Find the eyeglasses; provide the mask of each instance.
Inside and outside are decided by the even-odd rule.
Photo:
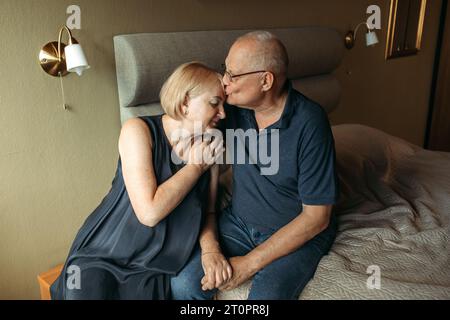
[[[230,82],[234,82],[234,78],[240,77],[244,76],[258,73],[267,72],[266,70],[262,70],[249,72],[236,75],[231,74],[231,72],[227,71],[225,66],[223,63],[222,68],[223,72],[222,72],[224,76],[226,76]]]

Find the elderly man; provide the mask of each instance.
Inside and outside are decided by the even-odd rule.
[[[336,234],[336,220],[331,209],[338,199],[339,189],[335,165],[334,141],[328,118],[322,107],[310,100],[294,89],[287,78],[288,58],[284,45],[271,32],[257,31],[241,36],[231,47],[225,63],[224,82],[228,102],[226,125],[227,129],[255,130],[259,142],[262,136],[269,136],[276,132],[279,138],[279,168],[277,174],[263,176],[259,163],[233,163],[233,189],[232,204],[220,216],[218,223],[219,236],[216,241],[213,232],[201,238],[201,246],[180,273],[172,279],[172,290],[174,299],[211,299],[217,290],[232,290],[253,277],[249,298],[257,300],[276,299],[297,299],[308,282],[313,276],[320,260],[329,251]],[[207,255],[222,252],[227,256],[232,269],[231,278],[209,269],[205,273],[202,267],[202,259]]]

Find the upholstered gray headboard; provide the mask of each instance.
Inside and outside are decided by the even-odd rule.
[[[227,55],[229,48],[236,38],[252,30],[228,30],[226,31],[211,31],[160,33],[146,33],[114,36],[114,44],[121,119],[122,123],[129,118],[144,115],[151,115],[163,113],[159,103],[159,92],[164,82],[176,67],[183,63],[191,61],[200,61],[213,68],[219,70]],[[323,27],[299,27],[301,28],[267,29],[275,34],[282,40],[286,47],[289,55],[290,63],[288,76],[293,82],[294,87],[305,95],[321,104],[330,113],[338,104],[341,90],[340,85],[332,72],[340,65],[344,52],[344,41],[336,30]]]

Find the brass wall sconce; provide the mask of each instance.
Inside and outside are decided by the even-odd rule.
[[[367,28],[366,39],[366,45],[369,46],[373,46],[380,42],[379,41],[376,32],[372,30],[371,29],[367,22],[363,22],[359,24],[358,24],[353,32],[351,29],[346,35],[345,38],[345,44],[347,48],[347,49],[351,49],[355,46],[356,36],[358,31],[361,26],[365,26]]]
[[[72,34],[70,30],[67,26],[63,26],[59,32],[58,42],[49,42],[42,48],[39,54],[39,58],[40,64],[44,71],[52,76],[64,76],[68,74],[68,72],[75,72],[81,76],[82,72],[90,67],[88,64],[82,48]],[[67,45],[61,42],[64,29],[69,34],[69,44]]]
[[[82,48],[76,39],[72,35],[71,30],[66,26],[64,26],[60,29],[59,34],[58,41],[49,42],[40,50],[39,57],[39,63],[43,70],[48,74],[55,77],[60,77],[61,81],[61,88],[63,100],[63,105],[64,109],[68,109],[65,103],[64,90],[62,82],[62,77],[65,76],[70,72],[77,73],[80,77],[85,69],[90,68]],[[64,30],[68,33],[69,38],[68,45],[61,42]]]

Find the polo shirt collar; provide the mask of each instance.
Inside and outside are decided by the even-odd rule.
[[[294,96],[292,84],[290,80],[287,80],[287,83],[288,93],[286,101],[283,112],[280,118],[277,122],[270,126],[270,128],[275,129],[284,129],[288,127],[294,111]]]

